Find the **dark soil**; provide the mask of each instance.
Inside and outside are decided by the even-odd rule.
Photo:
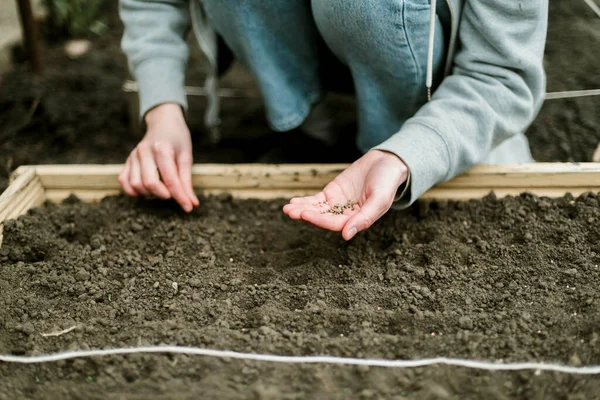
[[[32,79],[26,64],[18,64],[14,71],[0,78],[0,191],[5,187],[8,174],[19,165],[46,163],[122,163],[140,138],[142,133],[131,131],[126,98],[120,87],[127,76],[125,59],[118,44],[123,29],[116,13],[116,0],[111,0],[112,7],[107,19],[110,29],[107,34],[94,40],[92,52],[77,60],[70,60],[64,52],[62,43],[46,43],[44,49],[46,72],[45,78]],[[595,50],[600,42],[600,20],[583,1],[553,0],[550,4],[550,19],[546,58],[549,91],[588,89],[600,88],[600,53]],[[548,101],[529,132],[534,157],[539,161],[590,161],[593,151],[600,139],[600,96],[576,99]],[[202,99],[191,100],[189,119],[195,142],[195,161],[200,162],[254,162],[289,135],[273,135],[265,123],[260,101],[253,99],[228,99],[223,102],[223,141],[215,148],[205,145],[201,122],[204,105]],[[346,138],[355,131],[353,102],[346,98],[334,98],[331,103],[338,112],[335,129],[343,131]],[[226,75],[222,86],[253,89],[252,79],[238,66]],[[199,51],[193,51],[188,70],[188,85],[202,85],[203,64]],[[325,162],[352,161],[353,151],[342,151],[326,156]]]
[[[47,205],[6,224],[0,260],[0,353],[28,355],[78,349],[167,344],[289,355],[328,355],[401,359],[444,356],[489,360],[558,362],[577,366],[600,364],[600,265],[599,196],[591,194],[554,200],[527,195],[497,201],[493,195],[481,201],[422,204],[402,212],[390,212],[369,231],[346,244],[338,234],[319,230],[287,219],[280,210],[284,202],[238,201],[225,196],[203,199],[201,208],[186,216],[173,203],[110,197],[94,206],[71,199],[65,205]],[[120,398],[317,399],[323,398],[396,399],[600,399],[600,377],[528,371],[495,373],[451,367],[393,369],[319,365],[286,365],[170,355],[137,355],[78,360],[30,366],[0,363],[0,399],[33,398]],[[77,325],[79,329],[59,337],[44,337],[40,335]]]
[[[75,202],[36,210],[6,225],[4,243],[0,251],[0,353],[29,355],[64,350],[152,344],[175,344],[243,351],[301,355],[321,354],[398,359],[445,356],[512,361],[531,360],[579,365],[600,364],[600,306],[597,288],[600,283],[600,242],[598,196],[549,200],[527,196],[499,201],[487,197],[483,202],[422,204],[404,212],[392,212],[367,233],[346,244],[336,235],[287,220],[280,210],[282,202],[237,201],[209,198],[190,216],[183,215],[174,204],[112,197],[95,206]],[[0,364],[0,399],[31,398],[198,398],[317,399],[321,398],[508,399],[600,399],[600,377],[528,372],[499,373],[444,367],[401,370],[317,365],[285,365],[168,355],[141,355],[79,360],[32,366]],[[118,47],[122,29],[114,0],[107,34],[94,40],[92,52],[77,60],[68,59],[61,43],[45,43],[46,76],[33,80],[24,63],[0,78],[0,191],[5,187],[8,174],[19,165],[49,163],[122,163],[141,135],[131,130],[122,83],[127,77],[126,62]],[[582,1],[552,0],[546,58],[549,91],[600,88],[599,61],[600,21]],[[537,161],[588,161],[600,138],[600,97],[547,101],[528,134]],[[189,120],[194,136],[196,162],[254,162],[280,138],[269,131],[256,98],[223,102],[224,140],[215,148],[206,145],[201,125],[203,100],[192,100]],[[333,99],[339,114],[336,129],[352,132],[355,124],[351,99]],[[223,86],[253,88],[246,72],[235,67],[225,78]],[[202,84],[202,58],[194,51],[189,67],[188,84]],[[76,326],[80,328],[63,336],[45,338],[39,334]]]

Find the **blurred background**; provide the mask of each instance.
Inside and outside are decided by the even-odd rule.
[[[0,191],[6,187],[9,174],[19,165],[54,163],[122,163],[143,134],[137,119],[136,93],[126,90],[129,77],[125,58],[120,49],[120,39],[123,28],[118,16],[118,0],[31,0],[39,47],[40,58],[37,65],[28,61],[28,51],[24,45],[16,0],[0,0]],[[271,132],[266,124],[258,95],[251,79],[243,68],[234,63],[221,82],[222,87],[235,90],[236,95],[222,99],[223,139],[216,145],[210,145],[201,125],[205,101],[202,96],[190,96],[189,124],[194,137],[195,162],[255,162],[279,134]],[[548,92],[600,89],[600,17],[586,0],[550,0],[550,20],[545,62],[548,79]],[[600,139],[600,95],[574,98],[548,100],[528,133],[534,157],[539,161],[590,161]],[[353,99],[336,94],[328,99],[336,113],[336,128],[353,138],[355,127]],[[187,86],[202,87],[204,74],[204,61],[190,37],[192,53],[188,68]],[[334,155],[332,161],[352,161]]]

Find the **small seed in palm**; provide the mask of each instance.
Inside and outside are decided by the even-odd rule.
[[[335,215],[343,215],[343,213],[347,210],[352,210],[357,203],[358,202],[354,201],[349,200],[344,204],[339,203],[331,207],[327,210],[323,210],[322,209],[321,214],[329,213]]]

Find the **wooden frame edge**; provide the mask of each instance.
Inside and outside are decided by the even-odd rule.
[[[533,163],[517,165],[487,165],[477,166],[447,182],[437,185],[421,196],[423,200],[445,199],[450,200],[467,200],[480,198],[493,191],[499,197],[529,192],[540,196],[559,197],[568,192],[575,195],[587,192],[600,192],[600,163]],[[199,164],[193,166],[193,186],[206,194],[231,193],[234,197],[267,199],[282,198],[314,194],[320,190],[346,168],[347,164],[288,164],[276,165],[254,164]],[[2,221],[21,215],[30,208],[41,204],[46,200],[58,202],[73,194],[88,202],[98,201],[107,196],[122,192],[117,177],[124,166],[120,165],[39,165],[19,167],[11,176],[11,184],[0,197],[0,230]]]
[[[9,186],[0,196],[0,247],[2,245],[4,221],[16,218],[25,213],[32,208],[40,205],[46,200],[45,191],[41,181],[38,176],[34,167],[21,167],[18,174],[11,178],[11,182]]]
[[[600,163],[533,163],[518,165],[484,165],[475,167],[447,182],[435,186],[421,197],[425,199],[455,199],[459,200],[479,198],[493,191],[499,196],[513,195],[528,191],[543,196],[560,196],[567,192],[575,194],[591,191],[600,191]],[[217,193],[229,191],[236,196],[245,198],[254,196],[261,198],[286,197],[312,193],[320,190],[346,168],[346,164],[265,165],[261,164],[200,164],[193,167],[193,187],[206,193]],[[48,200],[58,201],[72,194],[80,194],[83,200],[93,201],[100,200],[101,196],[119,193],[121,189],[117,179],[123,165],[39,165],[18,168],[10,178],[13,183],[21,176],[33,168],[47,194]]]
[[[460,200],[481,198],[493,190],[498,196],[515,195],[524,192],[531,192],[541,196],[560,196],[570,191],[574,195],[589,191],[600,191],[600,163],[534,163],[517,165],[484,165],[475,167],[449,181],[435,186],[422,196],[423,199],[451,199]],[[261,164],[203,164],[193,166],[193,181],[194,187],[207,193],[231,192],[234,196],[246,198],[255,196],[261,199],[313,194],[320,190],[346,168],[346,164],[265,165]],[[123,165],[41,165],[34,167],[51,201],[56,201],[66,197],[68,192],[81,195],[83,200],[98,200],[103,193],[114,194],[121,190],[117,178]]]

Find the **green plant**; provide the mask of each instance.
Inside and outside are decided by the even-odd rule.
[[[59,34],[68,34],[72,36],[86,36],[90,34],[101,35],[106,31],[107,26],[101,19],[105,2],[104,0],[44,0],[49,13],[49,22],[53,31]]]

